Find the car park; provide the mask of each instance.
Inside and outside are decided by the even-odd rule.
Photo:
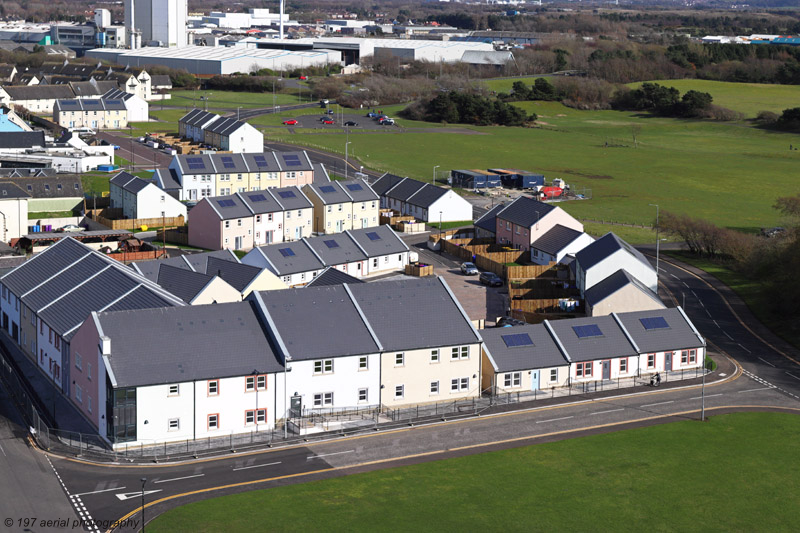
[[[352,121],[346,121],[345,123],[344,121],[344,126],[349,126],[354,127],[359,125],[356,122]]]
[[[283,124],[286,125],[297,125],[298,123],[298,121],[294,119],[289,119],[291,120],[287,120],[283,121]]]
[[[503,286],[503,280],[493,272],[484,272],[480,274],[479,279],[480,283],[489,286]]]
[[[465,275],[478,275],[479,271],[473,262],[463,262],[460,267],[461,272]]]

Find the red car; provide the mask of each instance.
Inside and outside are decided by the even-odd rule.
[[[294,119],[289,119],[291,120],[287,120],[283,121],[283,124],[286,125],[297,125],[298,123],[298,121]]]
[[[326,124],[330,125],[335,124],[334,120],[330,119],[326,119],[322,121],[324,123],[322,124]]]
[[[306,80],[308,79],[307,76],[303,75],[299,76],[299,79],[302,80]]]

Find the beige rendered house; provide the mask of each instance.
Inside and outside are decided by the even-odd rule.
[[[321,234],[339,233],[347,230],[378,226],[379,197],[366,182],[359,180],[349,180],[347,181],[335,181],[324,183],[312,183],[304,186],[303,190],[314,206],[314,215],[313,224],[315,232]]]

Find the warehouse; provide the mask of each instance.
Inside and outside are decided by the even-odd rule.
[[[247,73],[255,69],[267,68],[276,71],[283,71],[312,66],[324,66],[330,64],[337,64],[341,62],[341,52],[326,50],[300,51],[264,50],[238,46],[226,47],[187,46],[175,48],[147,47],[133,50],[113,49],[96,49],[87,51],[86,56],[119,64],[125,66],[161,65],[176,69],[184,69],[190,73],[202,76],[227,75],[239,72]]]

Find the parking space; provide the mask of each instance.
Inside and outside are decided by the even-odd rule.
[[[315,114],[307,114],[284,118],[284,124],[288,126],[300,128],[317,128],[340,129],[345,126],[357,130],[386,130],[399,127],[396,125],[382,125],[372,118],[365,116],[366,113],[362,114],[347,113],[341,114],[326,114],[326,109],[319,109],[319,113]],[[333,122],[333,124],[326,124],[323,119],[327,119]],[[298,121],[293,125],[291,121]]]

